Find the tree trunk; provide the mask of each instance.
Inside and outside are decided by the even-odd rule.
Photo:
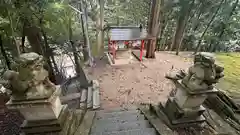
[[[17,53],[16,54],[17,57],[19,57],[21,53],[19,44],[17,44],[16,39],[14,36],[13,38],[12,41],[13,39],[13,44],[15,44]]]
[[[221,1],[217,9],[211,19],[207,25],[207,26],[201,36],[199,40],[196,48],[194,54],[196,54],[199,50],[201,47],[201,43],[204,36],[210,26],[215,18],[217,14],[220,9],[221,5],[223,4],[224,0],[221,0]]]
[[[164,44],[168,45],[167,46],[167,50],[170,51],[171,51],[171,48],[172,40],[169,39],[169,36],[171,35],[173,28],[171,24],[173,22],[168,22],[169,24],[167,25],[169,25],[166,30],[168,31],[165,32],[165,36],[163,37],[165,37]],[[169,34],[170,32],[170,35]],[[170,37],[170,38],[171,38],[172,37]]]
[[[84,41],[83,48],[83,52],[84,62],[86,62],[90,59],[89,58],[87,47],[87,41],[86,32],[84,26],[84,20],[83,15],[79,14],[80,17],[78,18],[81,20],[81,24],[83,35]],[[79,4],[78,3],[78,7],[81,12],[85,11],[85,9],[82,9],[81,5]]]
[[[168,27],[169,23],[167,22],[162,33],[162,35],[163,35],[165,39],[162,44],[160,50],[165,50],[166,46],[166,42],[168,38],[167,35],[166,30]],[[162,37],[161,36],[161,38],[162,38]]]
[[[13,25],[13,21],[11,13],[10,14],[8,10],[7,12],[8,16],[7,15],[9,22],[11,31],[10,29],[9,33],[10,31],[10,35],[9,38],[10,36],[10,41],[11,43],[9,44],[13,44],[16,48],[16,51],[17,52],[13,51],[12,55],[16,57],[19,57],[20,53],[20,49],[18,43],[17,45],[16,40],[14,35],[15,31],[14,33],[15,29]]]
[[[6,53],[6,49],[5,51],[3,44],[2,37],[0,34],[0,46],[1,52],[3,56],[6,63],[8,69],[11,70],[11,63]]]
[[[104,0],[99,0],[100,10],[100,14],[98,18],[96,23],[97,29],[97,40],[98,54],[102,54],[104,50],[104,34],[103,30],[104,20]]]
[[[160,21],[159,24],[160,22],[159,28],[157,34],[156,38],[157,36],[157,50],[160,51],[161,45],[161,40],[163,33],[163,32],[165,28],[165,21],[166,19],[164,17],[164,11],[162,11],[162,10],[164,6],[164,0],[161,0],[160,7],[159,20]]]
[[[26,30],[30,32],[26,32],[27,38],[31,46],[32,51],[37,53],[41,55],[43,54],[43,51],[41,45],[42,45],[41,42],[41,35],[40,37],[39,33],[37,33],[33,34],[36,28],[31,28],[28,30]]]
[[[24,30],[25,26],[24,25],[26,24],[23,24],[22,32],[21,45],[21,52],[23,53],[27,52],[25,50],[25,44],[24,46],[25,42],[25,28]]]
[[[118,16],[117,17],[117,26],[120,26],[120,20]]]
[[[23,41],[25,41],[25,36],[26,36],[30,44],[31,48],[32,51],[41,55],[43,54],[42,42],[42,38],[40,33],[41,33],[40,29],[34,24],[34,20],[33,20],[32,16],[24,16],[24,14],[20,15],[20,20],[22,21],[23,25],[22,45],[24,44]],[[21,10],[21,7],[23,3],[19,1],[15,1],[17,2],[14,2],[14,7],[15,5],[16,9]],[[22,48],[23,49],[24,49],[23,45]],[[29,6],[28,8],[30,8]]]
[[[202,3],[201,3],[198,5],[197,6],[195,9],[195,10],[190,16],[187,22],[188,22],[192,22],[192,18],[193,19],[195,14],[198,12],[199,12],[198,16],[197,17],[197,22],[199,23],[200,22],[199,19],[201,15],[201,10],[200,10],[202,6]],[[191,27],[187,29],[185,33],[188,33],[190,30],[191,32],[194,27],[193,25],[192,27],[190,26]],[[186,28],[187,24],[186,22],[186,26],[185,26]],[[186,48],[182,48],[183,50]],[[195,4],[191,5],[194,6],[194,5]],[[192,9],[191,6],[190,9]],[[196,20],[195,21],[196,23]]]
[[[83,5],[82,0],[80,0],[80,3],[79,3],[83,13],[81,14],[82,18],[81,16],[84,28],[85,35],[86,39],[86,48],[83,49],[86,49],[88,53],[88,59],[89,57],[88,61],[88,64],[91,66],[93,66],[93,60],[91,52],[90,43],[90,42],[88,34],[87,19],[87,15],[85,11],[86,10],[82,10],[84,9]]]
[[[199,26],[200,22],[199,20],[203,12],[203,8],[204,8],[202,3],[198,14],[193,26],[192,30],[195,32]]]
[[[81,68],[80,64],[80,60],[78,56],[78,55],[74,42],[70,40],[70,44],[73,52],[74,61],[75,65],[75,70],[78,76],[82,74],[81,73],[80,71],[81,71],[80,67]]]
[[[160,37],[160,44],[162,41],[162,37],[164,36],[166,38],[160,46],[161,46],[160,49],[161,50],[165,50],[166,44],[167,39],[165,35],[167,35],[166,30],[168,29],[169,21],[170,20],[168,20],[170,15],[172,15],[172,9],[164,19],[164,24],[161,30],[162,30]]]
[[[55,74],[58,74],[59,72],[58,67],[55,60],[51,49],[48,43],[46,34],[42,28],[41,32],[42,30],[42,34],[44,38],[45,48],[45,55],[46,55],[45,57],[47,62],[49,66],[49,71],[50,77],[49,77],[52,82],[57,83]],[[52,65],[53,62],[54,68]],[[56,73],[53,72],[56,71]],[[51,61],[52,58],[52,63]],[[56,70],[53,70],[54,69]]]
[[[192,8],[195,1],[196,0],[192,0],[192,2],[193,3],[189,4],[188,1],[186,1],[184,2],[182,7],[180,11],[180,15],[178,19],[176,30],[173,39],[172,43],[171,48],[172,51],[176,49],[176,55],[180,54],[179,53],[179,52],[181,45],[184,33],[189,16],[190,13]]]
[[[212,45],[210,52],[216,52],[218,46],[213,44]]]
[[[81,85],[81,87],[84,87],[86,89],[88,85],[89,84],[85,74],[80,64],[80,59],[79,59],[75,44],[74,43],[72,40],[72,35],[71,18],[69,18],[69,27],[68,25],[69,29],[69,39],[71,47],[73,52],[75,67],[76,72],[78,77],[79,77]],[[86,27],[86,22],[85,25],[84,27]],[[86,36],[88,36],[87,33]],[[82,3],[81,4],[82,6]],[[83,7],[82,8],[83,10]],[[86,32],[86,29],[85,30]]]
[[[57,66],[58,65],[54,65],[55,67],[53,68],[51,60],[51,57],[55,63],[54,58],[49,45],[48,42],[47,36],[43,28],[43,23],[42,25],[43,17],[39,19],[39,22],[41,35],[43,35],[44,44],[42,46],[43,55],[46,61],[48,69],[49,75],[49,77],[50,81],[56,84],[57,84],[56,78],[55,74],[56,75],[54,72],[54,68],[56,72],[59,73]]]
[[[148,41],[147,47],[146,58],[155,58],[155,54],[156,42],[158,32],[159,26],[160,28],[159,18],[161,3],[161,1],[159,0],[153,0],[152,3],[151,11],[151,15],[149,19],[148,32],[150,36],[154,37],[154,39]]]
[[[72,40],[72,26],[71,28],[72,24],[71,26],[72,21],[70,16],[68,22],[69,37],[70,44],[71,46],[74,59],[75,66],[75,70],[77,74],[77,75],[81,75],[80,69],[81,71],[80,67],[81,69],[80,63],[80,59],[79,59],[77,50],[75,45],[73,41]]]
[[[157,44],[157,50],[160,51],[161,45],[160,41],[161,43],[161,39],[164,27],[162,23],[159,27],[159,31],[158,29],[156,44]],[[161,19],[160,18],[160,20],[161,20]],[[160,23],[161,23],[161,22],[160,21]]]
[[[30,23],[29,20],[25,20],[25,28],[24,26],[25,35],[26,35],[29,42],[31,46],[32,51],[41,55],[43,55],[42,40],[41,34],[39,33],[41,33],[39,28],[33,24]]]
[[[178,48],[179,48],[182,41],[182,38],[184,33],[185,27],[186,15],[180,15],[180,17],[179,17],[175,33],[173,39],[171,47],[171,51],[174,51],[176,48],[177,53],[179,51]]]

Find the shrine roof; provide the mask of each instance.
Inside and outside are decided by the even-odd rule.
[[[137,40],[141,40],[146,39],[148,34],[147,35],[147,30],[143,28],[141,30],[139,27],[133,26],[112,26],[108,27],[109,31],[109,36],[110,40],[121,41]]]

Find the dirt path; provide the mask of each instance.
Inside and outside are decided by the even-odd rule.
[[[107,109],[115,107],[126,107],[133,104],[145,102],[143,103],[157,103],[160,101],[164,101],[167,97],[172,88],[172,83],[164,77],[166,73],[170,71],[173,67],[173,70],[186,69],[191,63],[177,56],[164,52],[156,52],[156,59],[150,60],[146,60],[142,63],[146,66],[144,66],[140,63],[115,67],[111,67],[110,65],[106,65],[106,61],[104,64],[104,60],[97,62],[97,67],[93,69],[89,73],[91,74],[91,78],[98,79],[100,83],[101,104],[102,108]]]

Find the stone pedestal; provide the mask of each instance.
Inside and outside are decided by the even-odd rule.
[[[161,105],[164,107],[163,110],[164,112],[167,116],[172,125],[183,124],[188,123],[186,124],[200,123],[204,122],[205,119],[204,118],[202,115],[205,110],[205,109],[202,105],[196,108],[192,109],[184,108],[180,108],[176,101],[171,97],[170,99],[169,97],[166,103],[167,104]]]
[[[67,119],[68,114],[69,116],[69,112],[67,106],[68,105],[64,105],[58,118],[57,119],[41,120],[33,121],[29,121],[25,120],[22,124],[21,127],[23,131],[26,135],[29,134],[41,134],[54,133],[52,132],[56,133],[61,131]]]
[[[25,134],[36,134],[41,133],[56,132],[61,130],[63,124],[66,119],[67,114],[68,116],[68,111],[67,106],[63,106],[60,101],[59,97],[61,90],[58,88],[48,99],[30,100],[23,100],[19,101],[11,100],[6,104],[8,109],[16,109],[23,115],[25,119],[21,126],[22,129]]]
[[[22,134],[47,135],[73,135],[76,127],[78,126],[81,118],[81,112],[75,111],[74,112],[69,110],[66,105],[64,106],[62,105],[59,97],[61,94],[61,89],[50,81],[48,77],[48,72],[44,68],[44,58],[36,53],[30,52],[32,53],[25,53],[21,54],[16,62],[14,69],[18,69],[17,71],[9,70],[4,73],[3,78],[2,85],[13,93],[9,102],[5,105],[9,109],[18,110],[24,118],[24,122],[21,124],[21,128],[24,133]]]
[[[215,94],[218,90],[214,88],[211,90],[196,91],[192,91],[192,90],[184,86],[181,81],[178,81],[175,83],[176,87],[176,95],[174,97],[174,101],[175,99],[180,108],[193,108],[198,107],[203,104],[203,103],[208,96],[212,94]]]
[[[214,94],[218,91],[216,89],[201,91],[192,91],[184,86],[181,82],[182,81],[177,81],[175,82],[176,88],[176,95],[173,97],[169,97],[166,103],[165,104],[161,104],[161,106],[165,114],[168,118],[172,125],[174,125],[176,128],[176,125],[181,124],[200,124],[205,121],[205,118],[201,115],[204,113],[205,109],[202,105],[208,95]]]

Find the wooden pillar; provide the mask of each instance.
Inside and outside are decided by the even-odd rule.
[[[116,54],[116,41],[113,41],[113,47],[112,45],[113,51],[113,61],[115,64]]]
[[[140,61],[142,61],[143,54],[144,46],[144,40],[141,40],[141,44],[140,53]]]
[[[112,51],[111,50],[111,41],[109,37],[108,39],[108,52]]]
[[[155,37],[150,40],[148,40],[147,48],[146,51],[147,51],[146,53],[146,57],[149,58],[155,58],[155,51],[157,35],[159,28],[160,24],[159,21],[160,7],[161,1],[159,0],[152,0],[151,6],[151,10],[148,24],[148,35],[152,36],[150,37]]]

